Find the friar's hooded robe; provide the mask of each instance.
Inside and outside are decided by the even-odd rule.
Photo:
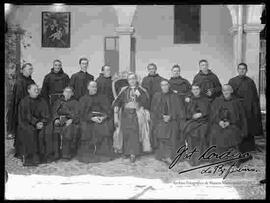
[[[54,68],[52,68],[50,73],[45,76],[43,82],[42,88],[41,90],[41,94],[48,102],[51,106],[60,96],[58,96],[55,94],[61,95],[65,87],[67,87],[69,83],[69,76],[65,73],[64,72],[62,68],[56,74],[53,69]]]
[[[58,150],[60,156],[60,151],[61,153],[63,158],[71,158],[75,155],[77,147],[77,143],[79,138],[79,102],[73,98],[73,97],[68,100],[65,100],[64,96],[63,96],[57,100],[54,104],[52,114],[53,112],[53,124],[57,118],[58,119],[60,120],[60,124],[57,126],[54,123],[54,135],[55,140],[54,145]],[[68,126],[65,125],[65,122],[70,119],[72,119],[72,123]]]
[[[241,142],[243,138],[247,136],[247,125],[245,112],[243,108],[242,103],[236,98],[232,96],[230,99],[225,99],[223,95],[215,99],[211,106],[210,121],[210,125],[209,142],[210,146],[214,145],[217,146],[217,151],[221,152],[232,147],[238,150],[238,146]],[[219,124],[220,120],[225,121],[229,121],[230,125],[223,129]]]
[[[52,161],[56,159],[55,154],[53,147],[53,136],[52,131],[51,116],[49,110],[48,104],[43,98],[39,96],[36,98],[32,98],[29,96],[27,96],[23,99],[22,99],[19,105],[18,117],[19,123],[17,130],[18,138],[20,145],[18,147],[22,154],[26,160],[30,157],[37,156],[40,158],[40,161]],[[41,130],[36,129],[36,124],[39,122],[43,122],[44,126]]]
[[[262,122],[260,104],[256,86],[253,80],[250,78],[246,76],[237,76],[229,80],[229,83],[232,87],[234,91],[233,93],[236,97],[240,99],[244,108],[246,116],[248,129],[248,136],[244,139],[242,144],[243,150],[247,151],[251,151],[255,149],[255,141],[254,136],[258,136],[263,134]]]
[[[176,92],[177,94],[181,96],[185,96],[190,95],[191,85],[189,81],[180,76],[176,77],[171,77],[169,81],[170,85],[172,90]]]
[[[109,77],[104,77],[104,74],[101,73],[99,77],[96,79],[97,85],[98,90],[99,94],[105,95],[107,98],[110,104],[112,104],[112,103],[114,99],[114,97],[112,89],[112,80],[111,76]]]
[[[179,146],[185,143],[181,134],[181,128],[185,120],[185,110],[184,106],[182,102],[179,98],[176,93],[175,93],[170,89],[168,93],[157,92],[153,97],[151,108],[151,118],[153,123],[152,136],[152,142],[153,146],[156,150],[156,158],[158,159],[169,158],[173,159]],[[170,117],[169,122],[164,122],[163,115],[169,115]]]
[[[207,97],[211,103],[216,97],[218,97],[221,95],[221,91],[222,89],[221,84],[216,74],[215,74],[210,70],[209,69],[207,74],[205,74],[200,70],[198,74],[196,74],[193,80],[193,84],[196,83],[201,87],[201,91],[202,95]],[[212,92],[212,95],[210,96],[209,97],[206,93],[209,88]]]
[[[89,95],[89,93],[82,97],[79,101],[80,109],[80,126],[81,134],[77,154],[77,160],[84,162],[91,162],[108,161],[114,158],[113,148],[112,147],[113,128],[112,111],[111,106],[106,96],[98,93],[94,95]],[[101,124],[93,122],[91,118],[96,116],[106,116],[106,118]]]
[[[7,132],[15,135],[14,144],[17,157],[18,156],[21,154],[16,146],[17,139],[15,138],[17,137],[16,133],[18,125],[18,107],[20,102],[24,97],[28,95],[27,87],[31,84],[35,84],[34,80],[32,80],[31,76],[27,77],[20,73],[17,78],[15,84],[14,84],[10,102],[9,105],[7,113]]]
[[[90,74],[87,72],[80,71],[72,75],[70,81],[69,85],[74,88],[74,98],[78,100],[83,96],[88,93],[88,91],[87,86],[89,82],[94,80],[94,76]]]
[[[183,132],[183,136],[184,136],[187,143],[187,147],[192,151],[195,147],[198,151],[202,152],[206,149],[208,145],[207,140],[207,136],[209,128],[209,122],[210,106],[209,101],[206,97],[199,95],[201,96],[196,97],[192,95],[189,102],[188,102],[186,106],[187,114],[186,116],[187,120],[184,126]],[[197,165],[199,162],[197,161],[198,157],[196,157],[196,153],[195,155],[191,157],[190,163],[193,165]],[[193,115],[197,113],[201,113],[203,115],[199,118],[195,119],[194,120]]]

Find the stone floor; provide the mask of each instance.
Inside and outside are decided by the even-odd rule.
[[[21,161],[13,157],[14,153],[13,145],[13,141],[6,140],[5,147],[5,167],[9,174],[14,177],[20,178],[31,177],[28,175],[36,175],[42,177],[51,177],[52,175],[61,178],[74,178],[83,177],[89,175],[96,177],[101,177],[105,180],[110,180],[110,178],[118,178],[119,181],[125,179],[125,177],[130,177],[139,179],[143,179],[147,186],[151,181],[158,180],[167,187],[170,184],[183,180],[208,180],[221,180],[223,176],[219,176],[218,174],[201,174],[201,170],[196,170],[181,174],[178,174],[179,171],[191,168],[191,167],[187,162],[183,162],[171,169],[164,163],[154,159],[153,155],[149,154],[141,157],[134,163],[130,163],[129,159],[119,158],[106,163],[95,163],[87,164],[81,163],[76,160],[72,160],[67,162],[61,160],[48,164],[42,164],[36,167],[23,167]],[[257,137],[256,140],[258,151],[253,154],[254,159],[244,164],[247,168],[256,168],[257,172],[240,172],[229,174],[225,180],[222,180],[222,187],[226,186],[232,189],[233,187],[240,199],[265,199],[265,185],[258,185],[259,181],[265,178],[265,146],[266,144],[265,137]],[[167,193],[163,196],[157,195],[158,190],[157,187],[150,190],[145,191],[143,195],[137,197],[135,192],[126,198],[145,199],[174,197],[179,199],[188,197],[183,194],[191,194],[190,192],[180,193],[186,190],[190,187],[185,186],[181,189],[171,189],[172,194]],[[210,198],[215,197],[205,193],[206,190],[194,187],[196,195],[190,195],[189,197],[193,199]],[[111,186],[112,191],[117,188],[115,184]],[[100,196],[89,196],[87,198],[97,198]],[[212,183],[212,187],[211,191],[216,187]],[[133,188],[137,188],[136,183]],[[162,190],[166,191],[165,186]],[[116,196],[108,196],[114,198]],[[119,196],[116,200],[123,196]],[[227,196],[230,200],[230,196]]]

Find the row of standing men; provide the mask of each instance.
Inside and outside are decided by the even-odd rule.
[[[180,145],[186,144],[192,149],[195,145],[201,150],[210,145],[217,145],[219,150],[223,151],[230,147],[236,147],[242,152],[253,151],[255,147],[254,136],[262,134],[261,116],[258,95],[254,82],[247,75],[247,65],[243,63],[239,64],[237,68],[239,75],[229,80],[228,84],[222,88],[218,78],[208,67],[208,61],[204,60],[199,61],[200,72],[194,77],[192,85],[185,79],[180,76],[180,65],[175,65],[171,68],[172,76],[169,81],[157,74],[157,66],[152,63],[147,66],[148,74],[139,85],[135,74],[128,74],[124,72],[120,78],[112,81],[110,67],[106,65],[102,67],[100,76],[94,82],[94,77],[87,72],[89,62],[87,58],[79,59],[80,71],[70,77],[63,72],[61,60],[54,60],[51,72],[45,76],[40,95],[37,87],[31,77],[33,70],[31,63],[23,64],[22,73],[18,78],[14,86],[13,93],[7,116],[7,128],[8,134],[14,135],[15,157],[22,158],[24,165],[31,165],[43,162],[51,162],[60,157],[69,159],[76,155],[80,161],[91,162],[110,160],[116,157],[118,153],[123,153],[134,162],[137,156],[143,151],[155,150],[157,159],[170,163]]]

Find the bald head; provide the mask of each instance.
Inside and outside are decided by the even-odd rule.
[[[91,95],[95,95],[97,92],[97,83],[94,81],[90,81],[88,85],[89,94]]]
[[[160,84],[162,92],[165,93],[169,92],[169,89],[170,85],[168,81],[166,80],[162,80]]]
[[[222,92],[225,98],[230,98],[232,93],[233,93],[233,87],[232,89],[231,85],[227,84],[224,84],[222,87]]]
[[[30,84],[27,88],[29,95],[31,98],[37,98],[37,97],[39,94],[38,86],[35,84]]]

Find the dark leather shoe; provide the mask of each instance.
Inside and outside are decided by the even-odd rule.
[[[130,159],[131,163],[133,163],[137,160],[136,159],[135,155],[130,155]]]

